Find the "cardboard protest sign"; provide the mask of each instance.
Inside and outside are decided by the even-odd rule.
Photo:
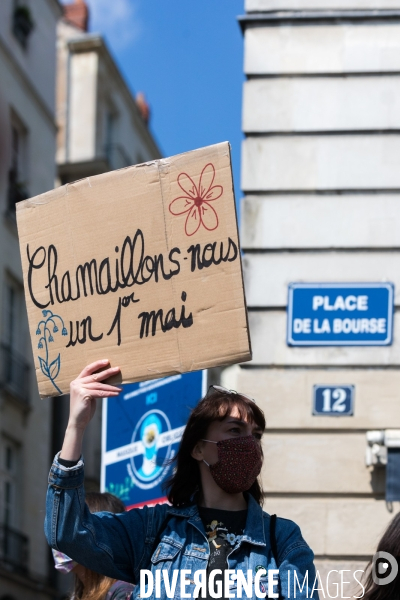
[[[251,356],[234,201],[229,143],[222,143],[176,156],[130,167],[77,181],[17,204],[17,219],[30,331],[40,396],[53,396],[68,392],[70,383],[88,362],[107,357],[113,366],[121,366],[122,382],[134,382],[249,360]]]

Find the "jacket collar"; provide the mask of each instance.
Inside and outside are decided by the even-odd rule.
[[[167,511],[168,514],[183,517],[185,517],[189,518],[193,516],[198,515],[197,504],[187,506],[183,507],[175,507],[171,506]]]
[[[253,544],[266,546],[264,526],[263,510],[251,494],[246,494],[246,498],[248,503],[248,511],[244,534],[242,540]]]
[[[266,546],[264,527],[263,510],[250,493],[245,495],[248,503],[248,513],[244,532],[242,540],[252,544]],[[186,507],[170,507],[167,511],[168,514],[176,516],[190,519],[194,518],[193,521],[200,521],[197,505],[193,504]]]

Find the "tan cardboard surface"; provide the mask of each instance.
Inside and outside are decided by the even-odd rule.
[[[88,362],[107,357],[113,366],[121,366],[122,382],[131,382],[250,360],[251,353],[244,294],[232,180],[229,143],[222,143],[184,154],[80,180],[17,204],[17,218],[30,330],[40,395],[44,397],[68,392],[70,383]]]

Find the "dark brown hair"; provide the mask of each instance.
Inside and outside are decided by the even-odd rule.
[[[386,585],[377,585],[372,578],[372,563],[370,562],[367,569],[368,576],[366,580],[364,600],[396,600],[400,598],[400,574],[397,575],[393,582]],[[377,552],[382,551],[389,553],[396,559],[399,564],[400,560],[400,512],[391,521],[379,543],[377,548]]]
[[[116,580],[105,576],[83,567],[80,568],[84,568],[84,584],[76,574],[72,600],[103,600],[111,587]],[[125,512],[125,507],[122,501],[114,495],[109,493],[90,492],[86,494],[86,502],[91,513],[106,511],[116,513]]]
[[[265,429],[265,418],[261,409],[252,401],[244,396],[234,393],[227,393],[214,390],[201,400],[191,413],[182,437],[179,449],[174,460],[176,465],[175,472],[166,484],[167,496],[170,503],[174,506],[185,506],[193,503],[195,493],[200,490],[201,483],[198,462],[191,456],[191,452],[199,441],[206,436],[207,429],[212,422],[216,420],[221,421],[230,414],[232,409],[236,406],[241,419],[254,423],[263,430]],[[258,478],[248,491],[261,506],[263,499],[263,492]]]
[[[121,500],[116,496],[112,494],[107,492],[103,493],[97,492],[87,492],[85,500],[87,504],[91,513],[106,511],[114,513],[118,513],[125,512],[125,506]]]

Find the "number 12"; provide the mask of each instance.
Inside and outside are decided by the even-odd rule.
[[[323,412],[344,412],[346,409],[345,405],[346,397],[346,391],[341,388],[336,388],[332,390],[328,388],[322,392],[323,400]],[[332,399],[334,400],[333,405],[332,404]]]

